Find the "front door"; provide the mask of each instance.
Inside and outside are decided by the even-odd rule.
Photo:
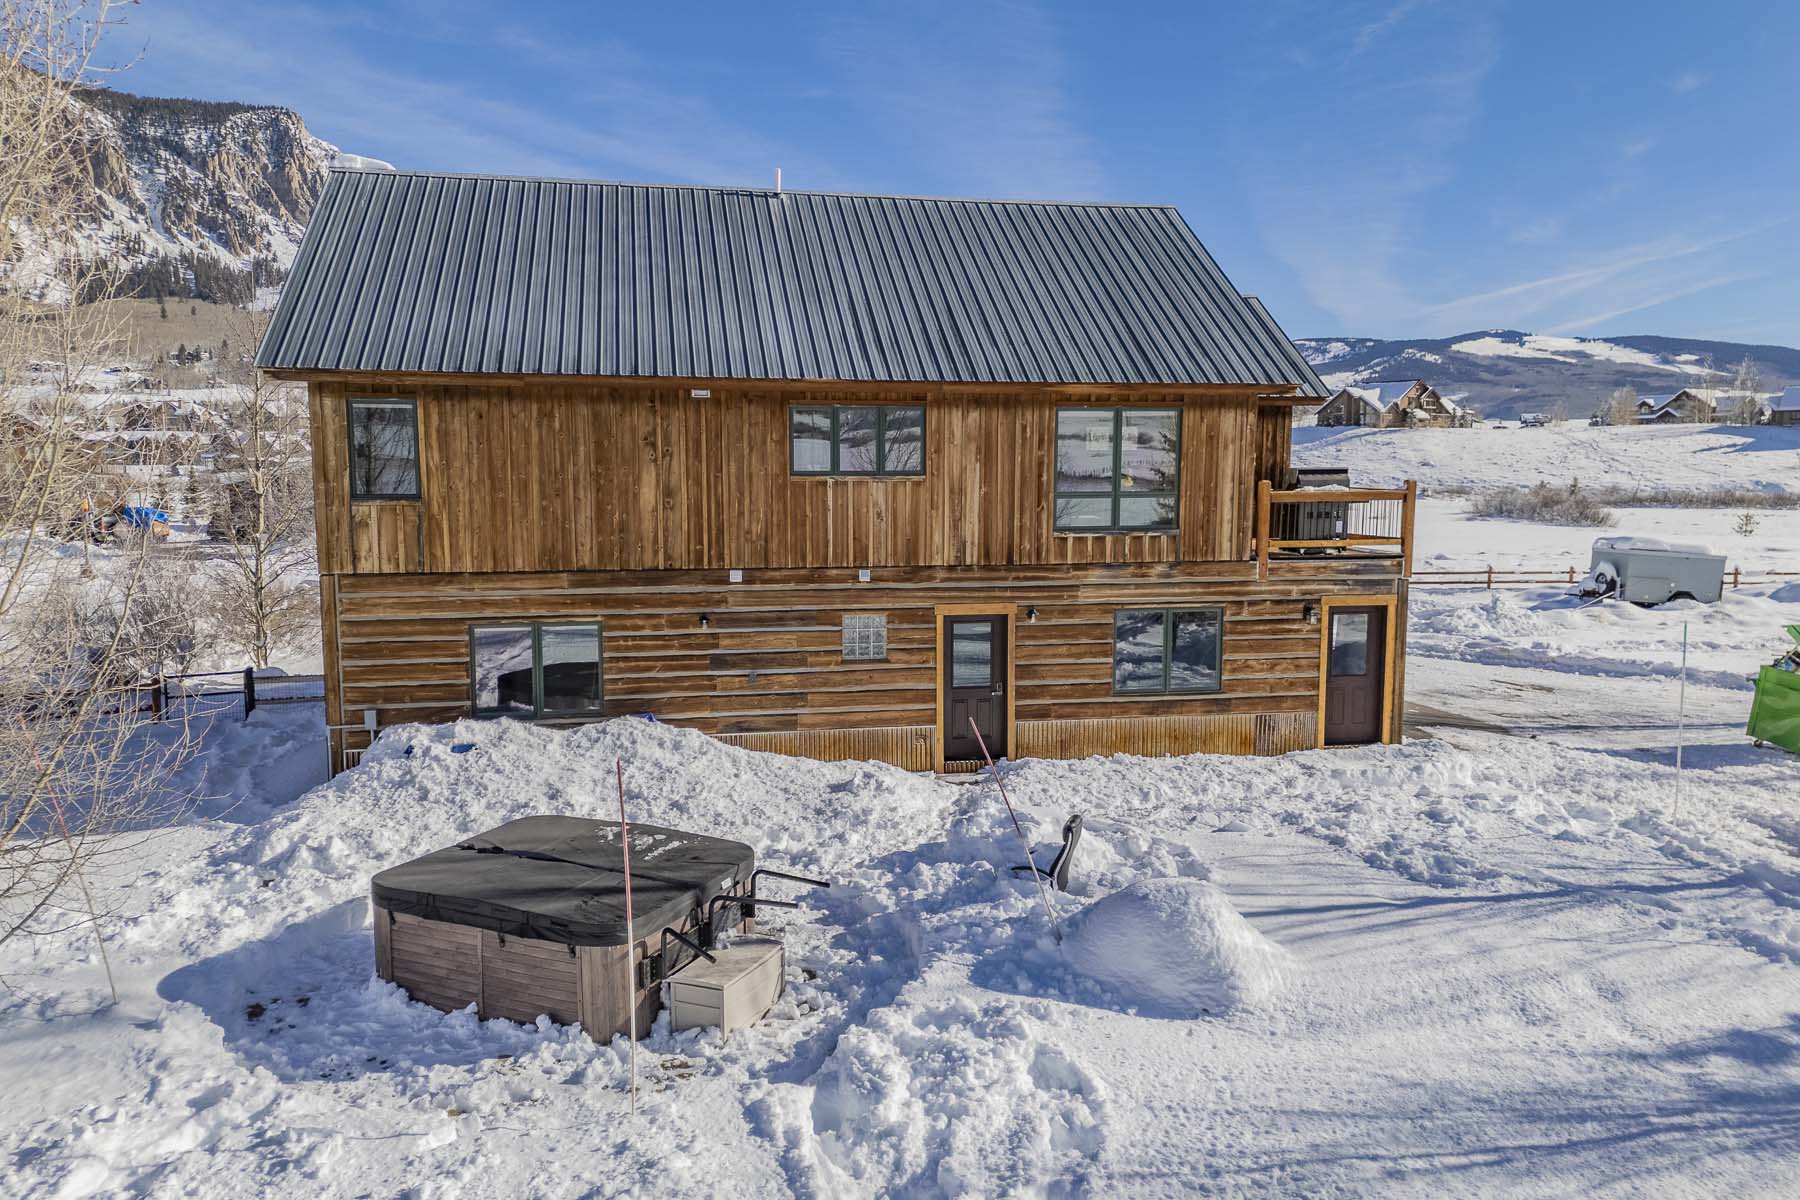
[[[943,756],[947,760],[980,760],[982,749],[971,728],[972,719],[990,755],[997,760],[1007,754],[1008,723],[1007,684],[1008,673],[1007,620],[1001,615],[944,616],[942,629],[944,744]]]
[[[1362,744],[1383,741],[1381,726],[1385,686],[1386,610],[1383,606],[1353,607],[1330,607],[1326,634],[1325,717],[1324,740],[1327,745]]]

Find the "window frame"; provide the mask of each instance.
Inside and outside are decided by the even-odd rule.
[[[1219,694],[1225,689],[1225,611],[1223,605],[1146,606],[1114,608],[1112,638],[1113,652],[1110,673],[1111,693],[1118,697],[1195,696]],[[1121,689],[1118,680],[1118,621],[1121,614],[1160,613],[1162,617],[1161,687]],[[1214,686],[1172,688],[1170,684],[1176,614],[1211,614],[1218,623],[1217,648]]]
[[[401,395],[354,395],[345,397],[346,468],[349,500],[353,503],[388,501],[417,501],[422,499],[423,472],[417,396]],[[359,490],[354,461],[356,409],[360,405],[406,408],[410,415],[414,489],[409,492],[364,493]]]
[[[471,622],[467,628],[469,655],[469,714],[476,719],[509,719],[536,721],[576,720],[605,715],[606,695],[605,680],[604,619],[595,618],[563,620]],[[475,638],[479,631],[506,631],[530,630],[532,638],[532,712],[528,715],[495,708],[483,708],[479,705]],[[547,629],[594,629],[598,651],[599,696],[593,707],[573,710],[560,710],[547,714],[544,707],[543,652],[543,631]]]
[[[790,476],[800,478],[901,479],[923,478],[926,474],[928,414],[929,406],[921,402],[901,404],[793,404],[788,407],[788,428]],[[873,470],[845,470],[841,464],[841,443],[842,413],[850,409],[873,409],[877,415],[874,439],[876,465]],[[795,459],[794,417],[797,412],[824,412],[830,412],[830,463],[827,469],[801,469]],[[915,411],[919,413],[920,453],[918,469],[891,470],[886,466],[888,419],[894,411]]]
[[[1180,511],[1184,409],[1180,406],[1129,406],[1061,405],[1056,407],[1051,460],[1053,534],[1074,536],[1131,533],[1174,535],[1180,533]],[[1130,492],[1133,498],[1168,499],[1175,501],[1174,521],[1167,525],[1127,525],[1120,522],[1122,502],[1128,491],[1121,486],[1124,445],[1122,432],[1126,413],[1145,415],[1173,415],[1175,419],[1175,469],[1172,489],[1152,492]],[[1093,413],[1109,411],[1112,415],[1112,461],[1110,489],[1105,491],[1064,492],[1058,485],[1060,472],[1057,457],[1060,446],[1060,426],[1063,413]],[[1111,499],[1111,523],[1102,526],[1063,525],[1056,508],[1061,500]]]

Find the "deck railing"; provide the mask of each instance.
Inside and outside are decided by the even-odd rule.
[[[1266,577],[1271,559],[1281,560],[1313,555],[1398,557],[1403,575],[1410,574],[1417,487],[1410,479],[1403,489],[1314,488],[1278,491],[1267,481],[1259,481],[1256,523],[1256,552],[1260,576]]]

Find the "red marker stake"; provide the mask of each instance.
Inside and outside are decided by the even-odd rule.
[[[637,1089],[636,1050],[637,1032],[636,1017],[637,999],[636,972],[635,968],[636,946],[633,909],[628,826],[626,818],[622,759],[615,759],[619,798],[621,839],[627,924],[627,951],[625,962],[628,977],[626,993],[629,1012],[629,1034],[630,1044],[629,1059],[631,1112],[635,1118]]]

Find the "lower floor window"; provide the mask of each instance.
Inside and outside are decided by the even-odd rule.
[[[1215,692],[1221,689],[1223,610],[1217,607],[1192,609],[1128,609],[1115,611],[1113,690],[1121,694],[1171,694]]]
[[[470,626],[473,710],[478,715],[505,715],[532,718],[595,714],[602,710],[601,625],[597,622],[575,623],[531,623]]]

